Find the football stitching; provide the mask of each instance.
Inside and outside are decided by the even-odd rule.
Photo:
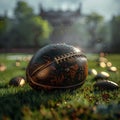
[[[85,56],[84,55],[79,53],[71,52],[72,53],[68,53],[55,57],[54,59],[57,64],[62,63],[60,62],[66,61],[71,58],[74,57],[81,57],[79,56],[87,57]]]
[[[86,57],[86,56],[82,54],[73,52],[69,52],[71,53],[68,53],[55,57],[53,62],[51,62],[44,66],[43,67],[39,66],[38,65],[37,69],[32,72],[31,76],[37,72],[37,71],[42,70],[49,66],[51,64],[55,62],[58,64],[63,63],[61,62],[66,61],[74,57],[81,57],[79,56],[87,58]]]
[[[83,84],[85,81],[86,80],[84,80],[77,84],[65,86],[58,86],[46,85],[38,83],[32,80],[32,79],[28,72],[27,73],[27,74],[30,80],[30,82],[34,85],[44,88],[49,89],[53,89],[51,88],[56,89],[65,89],[69,88],[76,87]]]

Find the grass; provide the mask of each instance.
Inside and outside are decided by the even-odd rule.
[[[27,66],[28,62],[29,61],[20,61],[21,65],[18,67],[15,66],[15,61],[18,57],[17,54],[4,54],[0,54],[0,63],[3,63],[7,65],[7,70],[3,72],[0,72],[0,120],[54,120],[74,120],[85,119],[100,120],[109,119],[118,120],[119,117],[120,119],[120,91],[119,93],[120,87],[118,90],[110,91],[95,91],[93,87],[93,85],[95,81],[93,80],[93,76],[88,75],[86,81],[83,86],[74,90],[65,90],[67,91],[58,90],[47,92],[42,90],[40,91],[33,90],[27,83],[22,87],[13,87],[8,85],[9,81],[12,77],[19,76],[17,75],[25,76],[25,70],[22,69]],[[112,62],[113,66],[115,66],[119,69],[117,73],[113,73],[109,72],[110,76],[110,80],[114,81],[115,82],[120,86],[120,55],[116,54],[110,55],[112,54],[108,54],[107,59]],[[91,54],[87,55],[88,59],[88,67],[91,68],[95,68],[98,72],[102,71],[106,71],[108,72],[106,68],[101,68],[97,66],[95,60],[98,56],[96,55],[89,55]],[[25,58],[25,56],[30,56],[26,54],[18,54],[19,55],[23,58]],[[11,57],[14,56],[13,58]]]

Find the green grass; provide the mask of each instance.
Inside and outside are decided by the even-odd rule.
[[[27,66],[28,62],[29,61],[21,61],[21,66],[17,67],[15,65],[15,59],[10,59],[11,57],[9,56],[14,56],[18,54],[0,54],[0,63],[3,63],[7,65],[7,70],[3,72],[0,72],[0,120],[22,120],[20,119],[27,120],[73,120],[86,119],[86,120],[90,119],[94,120],[113,119],[117,120],[120,116],[120,93],[119,91],[120,89],[112,91],[95,91],[93,87],[93,85],[95,81],[93,80],[93,76],[88,75],[86,81],[83,86],[74,90],[65,90],[67,91],[58,90],[47,92],[43,90],[39,91],[33,90],[27,83],[22,87],[12,87],[8,85],[10,79],[13,77],[20,75],[25,76],[25,70],[22,70],[22,68]],[[113,73],[109,72],[110,76],[110,80],[111,80],[115,82],[120,86],[120,55],[113,55],[109,54],[108,56],[107,54],[107,59],[113,63],[113,66],[115,66],[119,69],[117,73]],[[91,54],[87,55],[88,59],[88,67],[91,68],[95,68],[98,72],[103,71],[107,71],[108,73],[107,69],[98,67],[96,64],[95,60],[99,56],[95,55],[89,55]],[[24,57],[29,55],[25,54],[21,54],[19,55]],[[17,55],[16,58],[17,60]]]

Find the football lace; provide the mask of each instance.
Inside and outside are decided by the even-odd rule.
[[[37,69],[34,70],[31,75],[33,75],[37,72],[44,69],[55,62],[58,64],[63,63],[61,62],[66,61],[72,58],[77,57],[85,57],[86,59],[86,56],[82,54],[81,54],[78,52],[79,53],[71,52],[69,53],[68,53],[55,57],[53,62],[49,62],[49,63],[43,66],[38,66]]]
[[[72,58],[77,57],[81,57],[79,56],[83,57],[87,57],[85,55],[81,54],[78,52],[79,53],[71,52],[69,53],[68,53],[58,56],[54,58],[55,62],[58,64],[64,61],[66,61]]]

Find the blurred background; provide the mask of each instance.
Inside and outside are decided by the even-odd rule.
[[[90,53],[98,53],[102,52],[111,53],[120,53],[120,47],[119,49],[120,43],[120,1],[118,0],[61,0],[11,0],[0,0],[0,52],[32,52],[48,44],[53,43],[65,43],[73,45],[79,47],[84,51]]]

